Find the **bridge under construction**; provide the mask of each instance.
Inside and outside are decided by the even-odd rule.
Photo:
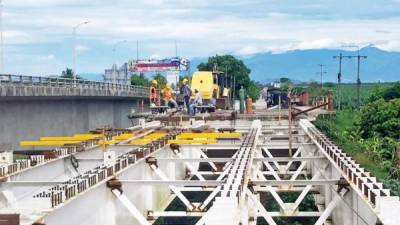
[[[238,225],[275,224],[395,225],[399,224],[400,202],[381,182],[331,141],[312,124],[307,116],[298,117],[289,124],[287,116],[278,116],[276,112],[258,111],[251,115],[237,115],[233,113],[223,113],[201,114],[194,118],[177,115],[158,116],[139,120],[137,125],[122,129],[104,128],[65,137],[51,136],[21,142],[22,150],[2,154],[3,159],[9,159],[10,163],[0,167],[0,224],[15,225],[88,225],[175,224],[216,225],[227,224]]]

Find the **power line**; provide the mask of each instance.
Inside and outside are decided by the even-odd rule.
[[[3,4],[2,0],[0,0],[0,52],[0,71],[1,73],[5,73],[4,66],[4,47],[3,30]]]

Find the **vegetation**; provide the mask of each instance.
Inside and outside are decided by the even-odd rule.
[[[131,85],[144,86],[149,86],[149,80],[145,77],[143,73],[138,74],[140,75],[136,74],[133,74],[131,77]]]
[[[286,91],[290,88],[289,87],[293,88],[293,86],[294,86],[292,81],[288,78],[282,77],[284,78],[280,78],[281,87],[282,91]]]
[[[206,63],[201,63],[198,67],[198,71],[213,71],[214,67],[217,65],[221,70],[229,75],[232,75],[235,79],[235,90],[238,90],[243,86],[246,91],[246,95],[250,96],[255,102],[260,96],[261,86],[256,83],[250,79],[250,74],[251,70],[243,63],[243,61],[238,59],[231,55],[224,55],[220,56],[216,55],[217,56],[210,57]],[[236,98],[240,92],[236,91]]]
[[[167,83],[166,77],[158,73],[152,78],[158,82],[158,84],[157,88],[161,89],[165,88],[165,87]]]
[[[363,105],[360,112],[353,110],[356,103],[346,100],[342,101],[345,109],[337,112],[336,117],[322,118],[318,118],[315,123],[317,127],[323,131],[348,153],[354,157],[357,161],[379,178],[398,195],[400,195],[400,163],[397,155],[400,150],[400,83],[382,86],[370,85],[370,95],[362,93]],[[343,91],[351,92],[351,90],[343,88]],[[352,96],[345,96],[350,99]]]
[[[63,71],[62,72],[60,77],[62,78],[69,79],[74,79],[74,74],[72,69],[71,68],[67,68]],[[78,75],[76,75],[76,79],[83,79]]]

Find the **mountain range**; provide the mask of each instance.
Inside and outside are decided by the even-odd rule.
[[[360,63],[360,78],[361,82],[391,82],[400,80],[400,52],[391,52],[382,50],[373,46],[369,46],[356,51],[349,51],[337,49],[325,49],[297,50],[280,53],[260,53],[248,56],[238,56],[251,70],[251,78],[262,83],[268,83],[277,80],[281,77],[287,77],[294,81],[299,82],[316,81],[320,82],[320,75],[321,69],[319,64],[323,64],[323,82],[336,82],[339,68],[339,60],[332,57],[337,56],[341,53],[345,56],[356,56],[359,54],[368,58],[361,58]],[[356,82],[357,76],[357,57],[351,58],[344,58],[342,62],[342,82],[347,83],[352,83]],[[97,73],[86,73],[81,75],[83,78],[91,80],[103,80],[102,74]],[[202,62],[206,62],[208,58],[193,58],[191,61],[191,72],[197,70],[197,66]]]
[[[299,81],[320,81],[320,75],[321,69],[319,64],[323,64],[323,81],[336,82],[339,69],[339,60],[332,57],[341,53],[345,56],[357,56],[359,51],[348,51],[337,49],[314,49],[312,50],[297,50],[280,53],[261,53],[245,57],[238,56],[251,70],[251,78],[262,83],[268,83],[281,77],[285,77]],[[368,57],[365,59],[361,58],[360,63],[360,80],[363,82],[388,82],[400,80],[400,52],[391,52],[382,50],[372,46],[360,49],[359,54]],[[342,62],[342,81],[349,83],[356,82],[357,76],[357,57],[349,59],[345,57]],[[202,62],[206,62],[207,59],[196,58],[191,61],[191,67],[195,68]]]

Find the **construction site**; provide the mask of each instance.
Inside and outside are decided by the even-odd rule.
[[[400,69],[400,0],[338,0],[332,1],[230,0],[214,1],[156,0],[114,1],[76,0],[0,0],[0,225],[400,225]]]
[[[330,108],[312,107],[266,110],[265,101],[257,101],[253,114],[239,114],[232,110],[218,110],[212,113],[199,113],[194,118],[180,113],[134,114],[135,125],[126,124],[126,128],[101,128],[68,136],[42,136],[38,140],[20,141],[21,150],[2,153],[3,160],[11,163],[0,168],[0,225],[53,225],[74,224],[78,225],[185,224],[208,225],[232,224],[267,225],[286,224],[397,225],[400,208],[399,197],[391,195],[391,191],[331,141],[311,123],[317,114],[333,114]]]

